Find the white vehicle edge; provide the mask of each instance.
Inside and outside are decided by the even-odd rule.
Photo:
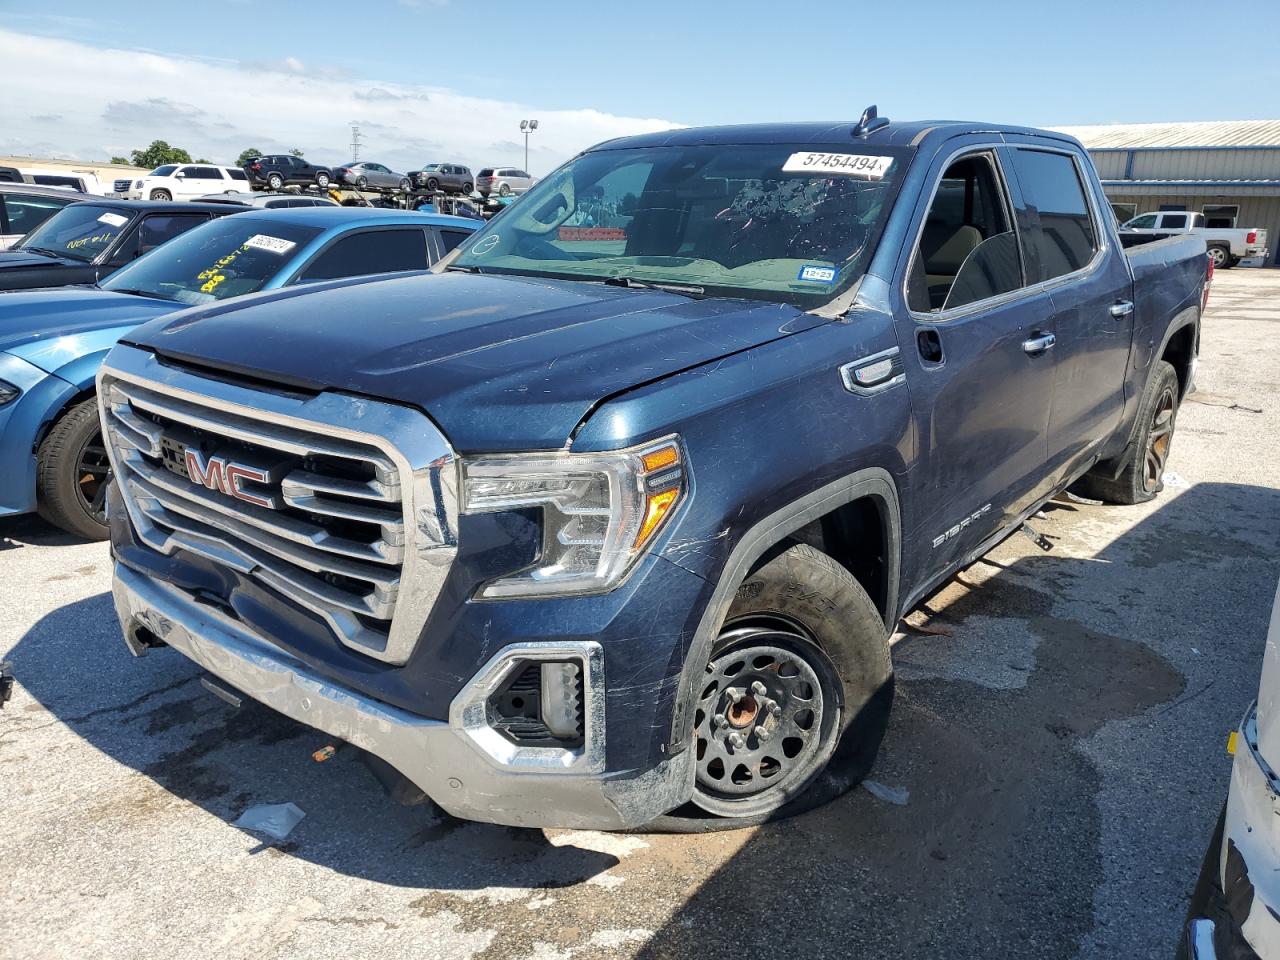
[[[1189,233],[1203,238],[1216,268],[1223,269],[1233,267],[1243,259],[1258,257],[1266,258],[1269,254],[1267,230],[1259,228],[1209,228],[1204,225],[1204,214],[1187,211],[1161,211],[1141,214],[1121,224],[1119,228],[1122,233],[1157,235],[1167,235]]]
[[[203,163],[162,164],[142,177],[115,179],[110,196],[122,199],[191,201],[211,194],[249,194],[252,189],[242,169]]]

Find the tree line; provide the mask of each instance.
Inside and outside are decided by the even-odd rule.
[[[146,148],[132,150],[129,158],[112,156],[110,163],[119,164],[151,169],[167,164],[188,163],[213,163],[209,159],[203,158],[194,160],[187,150],[171,145],[167,141],[156,139]],[[262,155],[261,151],[255,148],[248,148],[241,152],[236,161],[236,166],[242,166],[251,158]],[[295,157],[303,157],[303,151],[297,147],[287,151]]]

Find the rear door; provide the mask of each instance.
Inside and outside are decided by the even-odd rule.
[[[303,265],[294,282],[304,283],[389,272],[424,270],[431,264],[426,231],[420,226],[369,228],[346,234],[330,242]]]
[[[1026,286],[1013,195],[999,163],[999,145],[978,142],[935,160],[915,215],[913,247],[903,265],[902,304],[897,311],[900,341],[918,439],[918,458],[908,480],[917,507],[906,545],[916,555],[903,563],[930,581],[1030,508],[1044,479],[1046,442],[1054,384],[1053,313],[1048,294]]]
[[[1006,153],[1027,212],[1028,229],[1021,234],[1023,255],[1031,279],[1047,290],[1052,304],[1056,337],[1053,400],[1048,439],[1050,472],[1055,479],[1088,463],[1118,426],[1124,407],[1124,385],[1133,329],[1132,281],[1123,252],[1112,246],[1101,212],[1106,199],[1095,195],[1079,156],[1068,149],[1048,149],[1038,146],[1010,146]],[[1181,217],[1185,228],[1186,213],[1161,215]]]

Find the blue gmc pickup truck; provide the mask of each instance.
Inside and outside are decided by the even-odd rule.
[[[1160,492],[1179,403],[1192,385],[1209,276],[1203,241],[1177,237],[1124,252],[1094,168],[1077,141],[1052,132],[963,122],[891,123],[869,109],[859,121],[678,130],[612,141],[579,154],[433,268],[438,275],[280,291],[163,317],[128,333],[103,364],[97,391],[116,479],[110,501],[117,613],[134,654],[167,645],[198,663],[232,698],[247,695],[379,757],[452,815],[506,824],[625,829],[671,814],[685,822],[751,823],[801,810],[847,789],[872,767],[894,695],[888,634],[903,613],[1072,483],[1113,504],[1145,501]]]

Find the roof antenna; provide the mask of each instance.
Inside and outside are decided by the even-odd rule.
[[[860,119],[851,132],[852,136],[859,137],[864,137],[877,130],[889,125],[890,121],[888,117],[878,117],[877,106],[873,104],[865,109]]]

